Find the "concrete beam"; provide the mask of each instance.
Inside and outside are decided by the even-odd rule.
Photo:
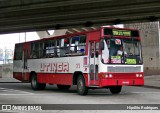
[[[38,31],[36,32],[40,39],[45,38],[46,38],[50,37],[50,33],[49,35],[48,31]]]
[[[112,25],[122,23],[129,23],[151,21],[159,20],[160,18],[160,0],[140,0],[136,1],[130,0],[78,0],[63,0],[59,1],[55,0],[34,0],[30,1],[22,0],[14,0],[14,2],[11,0],[3,0],[0,4],[0,34],[4,33],[17,32],[32,31],[37,30],[35,31],[50,29],[62,29],[67,28],[86,27],[94,25],[95,26],[105,25],[107,24]]]
[[[67,29],[62,29],[60,30],[55,30],[52,36],[58,36],[65,35],[67,31]]]
[[[36,31],[36,32],[41,40],[43,38],[48,38],[58,36],[65,35],[67,31],[67,29],[62,29],[60,30],[55,30],[53,34],[50,35],[48,31]]]

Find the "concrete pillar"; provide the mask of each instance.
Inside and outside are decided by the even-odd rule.
[[[128,24],[124,25],[125,28],[131,28],[138,29],[140,31],[140,35],[142,39],[143,58],[144,65],[144,69],[145,75],[156,75],[160,74],[160,42],[159,37],[160,35],[159,22],[148,22],[144,23]]]

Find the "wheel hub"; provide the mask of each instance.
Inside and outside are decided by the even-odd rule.
[[[37,83],[36,82],[35,78],[33,78],[32,81],[33,86],[35,87]]]
[[[83,84],[82,80],[79,80],[78,83],[78,88],[81,92],[83,88]]]

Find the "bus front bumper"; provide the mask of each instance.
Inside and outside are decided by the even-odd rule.
[[[144,84],[144,79],[142,78],[140,79],[101,79],[99,83],[100,88],[101,87],[114,86],[143,86]]]

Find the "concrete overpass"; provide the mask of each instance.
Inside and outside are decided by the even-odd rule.
[[[72,28],[79,27],[86,27],[102,25],[109,25],[123,23],[130,23],[139,22],[152,21],[159,20],[160,18],[160,0],[58,0],[13,0],[0,0],[0,34],[29,31],[36,31],[50,29]]]

